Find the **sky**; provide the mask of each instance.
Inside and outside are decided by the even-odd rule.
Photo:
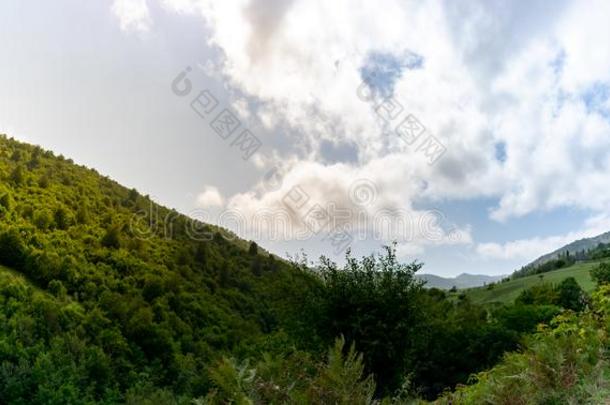
[[[610,231],[610,29],[610,3],[603,1],[539,1],[271,0],[55,0],[8,0],[0,3],[0,132],[63,154],[196,219],[219,224],[283,257],[305,251],[311,259],[323,254],[341,262],[347,249],[359,257],[379,250],[382,245],[396,242],[400,260],[425,262],[423,272],[451,277],[463,273],[504,275],[569,242]]]

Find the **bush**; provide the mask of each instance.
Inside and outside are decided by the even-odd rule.
[[[6,211],[10,211],[12,208],[13,202],[11,196],[7,191],[0,189],[0,207],[4,209]]]
[[[308,356],[298,353],[285,358],[264,355],[262,361],[255,367],[250,367],[248,360],[240,363],[233,359],[224,358],[209,372],[214,388],[204,399],[196,400],[194,404],[210,404],[231,403],[235,404],[276,403],[310,403],[314,404],[363,405],[373,404],[375,385],[372,376],[365,376],[362,355],[357,353],[353,344],[347,351],[345,339],[339,338],[329,350],[325,363],[314,364]]]
[[[36,212],[36,213],[33,220],[34,224],[38,229],[42,230],[46,230],[50,228],[53,222],[52,216],[48,210],[43,210]]]
[[[363,353],[368,372],[376,376],[380,390],[390,392],[401,386],[404,377],[410,370],[409,352],[415,340],[413,334],[415,330],[424,320],[424,311],[419,302],[423,292],[423,283],[415,278],[415,274],[421,267],[420,263],[402,264],[397,261],[395,247],[386,247],[385,255],[365,257],[360,260],[356,260],[348,255],[345,267],[341,269],[327,259],[323,259],[318,271],[325,286],[321,296],[313,300],[316,306],[310,310],[318,312],[316,325],[319,335],[328,341],[342,334],[350,344],[356,343]]]
[[[610,264],[606,262],[600,263],[597,267],[591,270],[591,276],[595,282],[599,285],[610,284]]]
[[[121,246],[120,231],[118,226],[111,226],[106,232],[101,241],[101,245],[107,248],[119,249]]]
[[[610,312],[610,288],[605,288],[595,294],[593,305],[596,313],[567,313],[557,316],[548,327],[541,327],[538,333],[526,340],[524,352],[507,354],[501,363],[492,369],[478,374],[473,385],[460,387],[456,392],[447,394],[437,402],[441,404],[550,404],[603,403],[602,399],[610,396],[610,384],[607,379],[608,367],[605,355],[605,348],[608,343],[606,328],[606,318]]]
[[[16,229],[11,229],[5,232],[0,235],[0,264],[20,270],[24,267],[25,259],[25,248],[21,237]]]
[[[575,311],[580,311],[584,309],[586,305],[586,297],[585,293],[577,282],[573,277],[568,277],[560,283],[557,289],[559,294],[557,304],[562,307],[568,309]]]

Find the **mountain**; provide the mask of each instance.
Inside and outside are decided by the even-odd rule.
[[[273,335],[288,346],[308,337],[305,331],[296,331],[300,322],[310,322],[301,310],[306,293],[319,284],[318,279],[259,249],[257,245],[237,238],[227,230],[195,221],[101,175],[53,153],[0,135],[0,403],[153,403],[171,394],[194,398],[210,391],[212,385],[209,368],[223,357],[258,353]]]
[[[595,237],[582,239],[575,241],[552,252],[542,256],[524,267],[527,268],[533,268],[558,258],[568,252],[572,254],[579,252],[597,248],[599,244],[606,244],[610,243],[610,232],[607,232]]]
[[[449,289],[455,287],[459,289],[469,288],[482,286],[490,283],[498,281],[507,276],[470,275],[472,274],[463,273],[454,278],[445,278],[430,274],[418,274],[416,277],[426,282],[426,287],[430,288]]]
[[[576,281],[585,292],[590,293],[594,290],[595,284],[590,275],[591,270],[598,266],[601,261],[587,261],[589,262],[578,263],[570,266],[540,274],[534,274],[510,279],[496,284],[492,287],[483,287],[470,289],[465,292],[472,302],[478,304],[501,303],[508,304],[514,302],[517,297],[525,290],[546,283],[558,285],[567,278],[573,277]]]
[[[414,278],[422,265],[399,263],[391,246],[384,254],[349,260],[342,267],[322,258],[319,265],[311,268],[305,258],[293,264],[278,258],[222,228],[195,221],[62,156],[0,135],[0,404],[165,404],[352,403],[397,402],[385,394],[396,392],[401,401],[406,376],[411,388],[430,401],[440,394],[468,382],[469,376],[490,368],[542,322],[550,321],[550,311],[521,313],[517,307],[491,313],[486,308],[431,289],[424,289]],[[496,278],[463,274],[450,281],[446,288],[490,282]]]

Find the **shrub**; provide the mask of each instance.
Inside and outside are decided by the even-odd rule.
[[[106,232],[101,241],[102,246],[108,248],[119,249],[121,246],[120,231],[118,226],[111,226]]]
[[[18,270],[22,269],[24,265],[26,256],[25,253],[25,248],[21,237],[19,233],[16,229],[11,229],[6,231],[0,235],[0,264],[17,269]]]
[[[591,275],[595,282],[599,285],[610,284],[610,264],[606,262],[600,263],[597,267],[591,270]]]

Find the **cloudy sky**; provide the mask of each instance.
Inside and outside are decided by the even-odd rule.
[[[223,225],[281,255],[303,249],[312,257],[324,254],[339,259],[348,245],[357,255],[366,254],[395,239],[401,258],[426,262],[425,271],[452,277],[460,273],[505,274],[568,242],[610,230],[610,50],[610,3],[602,1],[548,1],[262,0],[56,0],[12,0],[0,2],[0,132],[64,154],[193,217]]]

